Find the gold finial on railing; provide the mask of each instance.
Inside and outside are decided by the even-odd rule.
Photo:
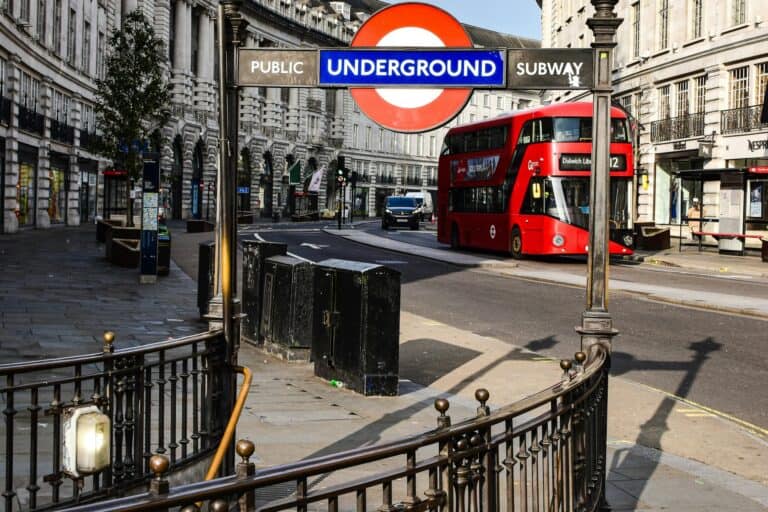
[[[103,353],[114,353],[114,348],[113,344],[115,337],[114,332],[110,331],[105,331],[103,335]]]
[[[581,372],[584,368],[584,364],[587,360],[587,356],[585,352],[579,351],[575,353],[574,358],[576,362],[577,370],[577,371]]]
[[[165,455],[156,454],[151,457],[149,461],[149,467],[155,478],[150,481],[150,493],[154,495],[165,494],[169,493],[169,482],[162,476],[168,471],[170,464],[169,460]]]
[[[236,445],[236,451],[238,455],[242,458],[242,463],[249,464],[249,459],[255,450],[255,446],[253,442],[249,440],[239,440]]]
[[[484,388],[478,388],[475,393],[475,397],[478,402],[480,402],[480,406],[477,408],[477,412],[478,416],[486,416],[490,415],[490,408],[486,404],[488,400],[490,395],[488,390]]]
[[[227,501],[223,499],[215,499],[210,505],[209,510],[213,512],[229,512],[229,505]]]
[[[195,504],[191,504],[186,506],[181,509],[180,508],[180,512],[200,512],[200,508],[196,505]]]
[[[572,377],[571,376],[570,372],[573,366],[572,362],[569,360],[561,360],[560,363],[560,367],[563,371],[563,377],[562,375],[563,380],[568,380]]]
[[[451,424],[450,416],[447,416],[446,413],[451,405],[448,400],[443,398],[439,398],[435,400],[434,405],[435,408],[440,414],[437,421],[438,428],[445,428],[450,426]]]

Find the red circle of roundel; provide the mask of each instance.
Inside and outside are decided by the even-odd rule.
[[[392,5],[377,12],[362,25],[350,43],[350,47],[375,47],[384,36],[397,29],[407,27],[421,28],[431,32],[443,42],[445,47],[464,48],[473,48],[472,41],[463,27],[452,15],[437,7],[426,4],[413,2]],[[406,132],[423,132],[439,127],[457,115],[466,104],[472,93],[472,89],[444,89],[436,99],[426,105],[416,108],[404,108],[393,105],[383,99],[374,88],[350,88],[350,93],[363,113],[380,125],[395,131]]]

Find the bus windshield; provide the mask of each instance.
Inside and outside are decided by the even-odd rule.
[[[543,213],[562,221],[589,230],[589,194],[590,182],[588,177],[564,178],[550,177],[532,179],[523,207],[526,213]],[[627,229],[629,225],[629,202],[631,181],[626,179],[611,179],[611,191],[609,221],[611,229]]]

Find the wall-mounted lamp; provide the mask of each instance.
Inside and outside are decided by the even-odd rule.
[[[83,475],[96,473],[106,468],[110,463],[110,443],[111,437],[110,418],[96,406],[91,405],[69,409],[65,412],[63,452],[63,466],[66,473],[77,478]]]

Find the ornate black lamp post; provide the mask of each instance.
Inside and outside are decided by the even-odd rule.
[[[589,246],[586,309],[582,315],[582,325],[576,329],[581,336],[582,351],[591,356],[593,352],[592,346],[599,344],[610,350],[611,340],[617,333],[613,326],[607,303],[608,268],[609,256],[608,244],[609,240],[608,218],[609,210],[610,115],[612,86],[611,75],[613,49],[616,45],[614,40],[617,29],[623,20],[617,17],[614,8],[619,0],[591,0],[596,12],[587,22],[594,35],[595,63],[596,79],[593,94],[594,109],[593,116],[592,174],[590,196],[590,237]]]

